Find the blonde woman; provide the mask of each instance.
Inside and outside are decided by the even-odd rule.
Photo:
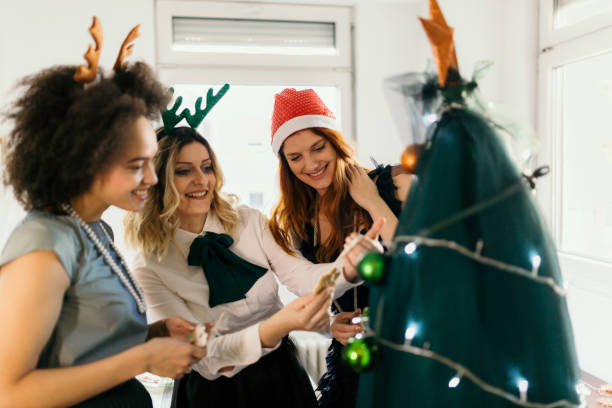
[[[181,379],[175,389],[174,402],[177,407],[216,406],[247,407],[259,406],[278,407],[316,407],[316,398],[307,376],[294,355],[294,349],[286,335],[293,330],[321,330],[329,325],[328,307],[331,301],[331,288],[317,294],[312,293],[319,278],[334,267],[342,271],[335,288],[336,297],[354,285],[357,275],[353,266],[358,256],[375,245],[373,240],[362,240],[344,257],[331,264],[314,265],[300,257],[289,255],[277,245],[268,228],[266,218],[258,211],[245,206],[235,207],[231,197],[222,193],[223,177],[213,150],[203,137],[189,127],[179,127],[159,133],[159,152],[154,161],[160,183],[153,188],[142,213],[132,215],[127,221],[128,240],[138,246],[143,254],[136,260],[135,273],[149,305],[148,317],[152,322],[175,314],[193,322],[216,321],[225,328],[207,343],[207,357],[193,366],[194,371]],[[275,275],[293,292],[302,296],[284,308],[278,296],[278,287]],[[368,236],[375,236],[383,222],[379,222]]]

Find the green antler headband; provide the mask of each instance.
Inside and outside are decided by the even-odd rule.
[[[182,103],[182,96],[177,97],[173,107],[162,112],[162,118],[164,125],[164,133],[171,132],[180,121],[184,118],[192,129],[196,129],[201,123],[210,111],[227,92],[231,86],[226,83],[221,88],[215,95],[212,88],[208,89],[206,96],[206,105],[203,109],[202,104],[203,99],[201,96],[196,99],[195,106],[195,112],[193,115],[186,107],[179,115],[177,112]],[[170,91],[174,94],[174,89],[170,87]]]

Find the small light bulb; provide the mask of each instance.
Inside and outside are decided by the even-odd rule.
[[[404,249],[405,253],[409,255],[415,252],[415,251],[417,247],[416,243],[412,242],[411,242],[407,244]]]
[[[580,382],[576,385],[576,392],[580,395],[588,396],[591,395],[591,391],[584,383]]]
[[[431,113],[424,116],[424,122],[429,125],[435,122],[437,118],[437,116],[435,113]]]
[[[517,383],[519,391],[520,397],[521,402],[526,402],[527,400],[528,381],[524,379],[520,379]]]
[[[414,325],[410,325],[406,330],[405,335],[405,339],[408,341],[412,341],[414,338],[417,332],[417,327]]]
[[[479,255],[481,255],[484,244],[483,240],[481,239],[480,238],[477,242],[476,247],[476,253]]]
[[[541,264],[541,258],[539,255],[535,254],[531,257],[532,265],[532,270],[534,274],[536,274]]]
[[[451,388],[455,388],[459,385],[460,381],[460,377],[456,376],[454,376],[449,382],[448,387]]]
[[[523,159],[525,161],[529,159],[531,155],[531,153],[528,149],[524,149],[521,155]]]

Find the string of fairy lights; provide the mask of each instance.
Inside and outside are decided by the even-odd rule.
[[[376,335],[376,331],[372,330],[369,325],[369,320],[367,316],[353,318],[352,323],[360,323],[364,327],[365,333],[356,336],[356,339],[373,338],[377,344],[396,350],[436,361],[456,371],[455,375],[449,380],[448,388],[456,388],[460,383],[462,378],[466,378],[484,391],[505,399],[518,406],[532,408],[581,407],[565,399],[552,402],[535,402],[528,399],[529,380],[522,378],[517,378],[516,385],[518,394],[514,394],[491,384],[479,377],[468,367],[448,357],[430,350],[430,342],[424,342],[423,347],[413,346],[412,341],[418,333],[418,325],[410,324],[405,333],[405,343],[399,344]],[[532,270],[510,264],[482,255],[484,243],[481,239],[477,242],[475,250],[471,250],[454,241],[411,235],[398,235],[388,246],[391,251],[401,250],[408,256],[414,255],[419,247],[443,248],[458,253],[475,261],[494,268],[503,273],[508,273],[526,279],[535,284],[546,286],[557,296],[563,298],[567,297],[567,289],[550,277],[538,275],[541,259],[539,254],[535,253],[531,255]],[[371,254],[369,259],[364,257],[360,266],[360,272],[365,279],[375,283],[381,280],[382,276],[376,276],[366,267],[368,263],[372,267],[372,261],[377,257],[382,257],[382,254]],[[380,297],[378,312],[380,316],[384,303],[384,297]],[[580,395],[584,395],[577,384],[577,391]],[[370,269],[383,270],[379,266]],[[352,353],[348,347],[347,352]]]
[[[352,323],[360,323],[364,326],[365,334],[357,335],[356,339],[370,338],[380,345],[399,351],[430,359],[456,370],[456,374],[449,380],[448,388],[456,388],[464,377],[486,392],[505,399],[518,406],[532,408],[580,407],[565,399],[552,402],[535,402],[528,399],[529,380],[522,378],[516,379],[517,395],[495,386],[478,377],[470,368],[448,357],[430,350],[430,342],[424,342],[422,348],[411,344],[418,331],[418,325],[410,325],[406,330],[404,344],[399,344],[380,337],[369,326],[369,318],[365,316],[352,319]],[[414,255],[419,247],[442,248],[456,253],[493,268],[497,271],[518,276],[536,284],[548,287],[554,295],[564,299],[567,295],[567,288],[556,282],[552,277],[539,275],[542,258],[538,253],[534,252],[530,255],[531,269],[526,268],[500,261],[482,254],[484,243],[482,239],[477,241],[476,248],[472,250],[454,241],[419,235],[398,235],[387,246],[391,252],[398,250],[402,251],[408,256]],[[426,234],[446,227],[498,203],[521,189],[525,182],[521,180],[495,196],[466,209],[422,232]],[[358,269],[363,278],[372,283],[377,283],[383,280],[384,260],[383,255],[371,253],[364,256]],[[350,343],[347,348],[348,358],[361,358],[359,352],[350,349]],[[381,312],[385,297],[381,297],[378,312]],[[350,248],[360,240],[354,240]],[[369,365],[371,358],[367,349]],[[580,390],[578,383],[577,390],[581,396]]]
[[[491,266],[503,272],[514,274],[533,281],[536,283],[548,286],[559,296],[563,297],[567,297],[567,290],[563,287],[555,282],[553,278],[538,275],[538,271],[541,264],[541,257],[535,253],[531,255],[532,270],[505,263],[482,255],[482,251],[484,244],[482,240],[478,241],[475,251],[470,250],[456,242],[442,239],[437,239],[419,236],[400,235],[394,239],[394,246],[405,243],[404,252],[409,255],[413,254],[419,246],[445,248],[459,253],[477,262]]]
[[[376,342],[392,349],[431,359],[457,371],[457,373],[449,380],[448,387],[455,388],[459,385],[462,378],[466,377],[483,390],[489,393],[505,399],[519,406],[533,408],[580,407],[566,400],[561,400],[549,403],[541,403],[528,401],[527,397],[528,385],[528,380],[520,378],[517,382],[517,388],[519,392],[519,396],[510,393],[498,387],[492,385],[480,378],[467,367],[445,356],[436,353],[431,350],[415,346],[409,343],[410,339],[407,338],[407,343],[403,344],[398,344],[379,337]]]

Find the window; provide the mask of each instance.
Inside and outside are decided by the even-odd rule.
[[[606,0],[554,0],[554,28],[557,29],[571,26],[589,19],[603,12],[603,13],[612,11],[612,3]]]
[[[603,28],[610,26],[610,22],[612,18],[612,2],[605,0],[540,0],[540,48],[542,49],[556,45],[566,41],[570,41],[586,34],[595,32]]]
[[[563,276],[569,286],[568,305],[573,324],[580,364],[584,370],[608,381],[612,381],[612,358],[601,356],[607,345],[606,339],[612,334],[612,328],[602,326],[598,315],[612,307],[612,194],[609,186],[612,173],[612,125],[608,122],[612,109],[612,9],[610,3],[597,0],[541,0],[541,21],[539,69],[539,127],[543,148],[539,155],[539,163],[551,165],[551,175],[538,187],[538,198],[551,227],[553,237],[556,242]]]
[[[346,7],[319,7],[295,5],[180,1],[157,0],[158,64],[161,79],[184,97],[183,106],[193,108],[193,101],[210,87],[217,89],[225,83],[230,83],[231,89],[198,129],[209,140],[219,159],[226,178],[225,191],[237,194],[243,202],[268,214],[278,198],[277,166],[278,162],[270,147],[270,131],[274,94],[287,87],[299,89],[313,88],[337,116],[346,135],[350,140],[352,127],[351,72],[351,9]]]
[[[595,187],[608,185],[612,169],[612,125],[607,118],[612,110],[612,79],[609,70],[612,65],[612,50],[605,53],[565,64],[554,69],[553,73],[558,91],[554,115],[558,120],[558,146],[560,158],[560,176],[559,249],[565,253],[596,259],[608,263],[612,261],[612,189]]]

